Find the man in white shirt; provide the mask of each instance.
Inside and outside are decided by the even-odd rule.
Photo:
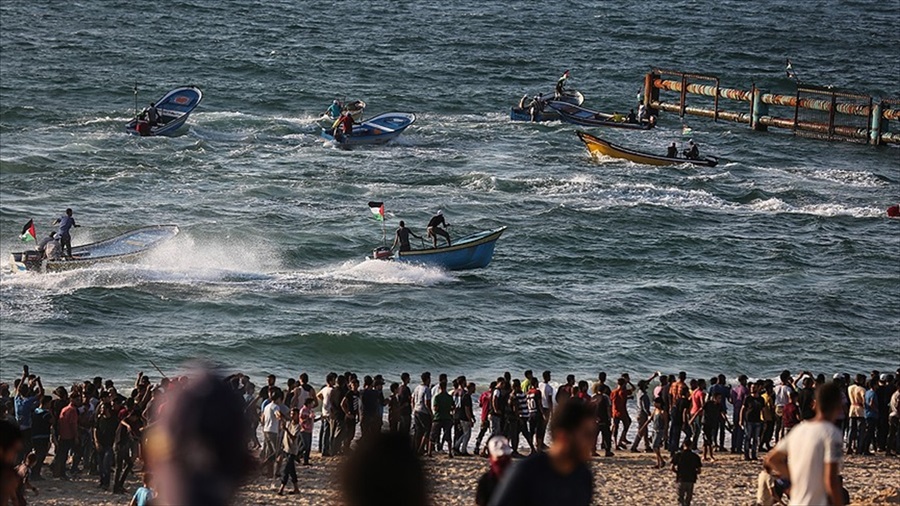
[[[282,390],[275,390],[270,402],[266,405],[261,415],[261,426],[264,439],[260,458],[263,467],[266,471],[267,476],[274,475],[274,470],[272,465],[280,455],[281,441],[281,422],[284,417],[282,402],[284,396]]]
[[[329,373],[326,377],[326,385],[318,392],[317,397],[322,408],[322,413],[321,426],[319,436],[319,449],[323,457],[332,455],[331,446],[332,433],[331,435],[329,420],[331,412],[331,403],[330,399],[336,377],[336,373]]]
[[[426,372],[421,375],[422,383],[415,388],[412,395],[413,403],[413,411],[415,423],[414,432],[414,437],[416,452],[420,453],[429,448],[427,447],[433,419],[431,406],[432,400],[432,395],[430,386],[431,376],[429,372]]]
[[[538,388],[541,396],[541,409],[543,416],[543,422],[535,431],[535,437],[540,443],[542,447],[546,446],[544,443],[546,428],[548,426],[554,406],[554,389],[549,383],[551,379],[551,372],[547,370],[542,373],[543,381],[538,384]]]
[[[841,484],[842,452],[841,430],[834,423],[842,413],[842,398],[840,388],[836,383],[828,383],[819,387],[816,393],[816,416],[812,419],[801,423],[790,431],[766,457],[766,466],[782,477],[789,477],[791,482],[790,497],[790,505],[822,505],[843,506],[845,502]]]
[[[790,402],[790,394],[794,391],[792,379],[789,370],[783,370],[780,376],[781,383],[774,387],[775,402],[774,435],[776,443],[781,439],[783,431],[783,416],[784,406]]]

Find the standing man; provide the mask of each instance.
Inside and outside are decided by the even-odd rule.
[[[750,384],[750,396],[744,400],[740,414],[740,420],[744,435],[744,461],[757,460],[759,445],[759,440],[762,427],[762,412],[764,407],[764,403],[759,392],[759,385],[755,384]]]
[[[326,385],[318,392],[317,397],[322,407],[321,429],[319,435],[319,449],[322,456],[329,456],[332,454],[331,449],[331,440],[332,438],[330,422],[331,408],[331,394],[336,377],[336,373],[329,373],[326,377]]]
[[[545,438],[546,428],[549,424],[554,407],[554,388],[550,385],[551,377],[551,371],[545,370],[542,374],[542,381],[538,386],[541,398],[541,406],[542,422],[540,426],[535,429],[535,438],[539,443],[538,448],[541,449],[547,448],[544,442]]]
[[[431,458],[433,446],[442,448],[445,441],[448,445],[449,457],[452,458],[454,454],[452,434],[454,401],[451,395],[447,393],[447,383],[445,379],[438,384],[438,393],[433,398],[432,404],[433,420],[431,431],[431,439],[434,445],[429,445],[427,455]]]
[[[426,372],[421,375],[422,383],[415,388],[412,395],[415,424],[414,437],[414,444],[417,454],[420,454],[424,451],[430,451],[430,445],[429,438],[433,420],[432,411],[432,398],[430,385],[431,379],[430,372]]]
[[[738,454],[742,452],[744,441],[744,433],[741,421],[741,411],[744,400],[748,396],[747,381],[747,376],[742,374],[738,379],[738,384],[731,391],[730,401],[733,407],[733,432],[731,441],[731,453]]]
[[[482,441],[489,428],[489,415],[491,410],[492,396],[493,392],[496,387],[496,382],[491,382],[488,389],[479,396],[478,401],[480,409],[480,415],[481,425],[480,430],[476,438],[475,449],[475,454],[486,456],[488,455],[488,448],[486,444],[482,452],[478,452]]]
[[[472,395],[475,393],[476,385],[470,382],[466,385],[461,397],[459,405],[455,412],[455,417],[458,424],[458,431],[457,436],[454,442],[454,449],[457,455],[469,456],[467,449],[475,419],[473,409],[473,404]]]
[[[70,229],[74,227],[80,227],[80,225],[76,224],[73,214],[73,210],[71,208],[67,208],[64,215],[58,218],[53,224],[58,226],[57,236],[59,239],[65,256],[71,258],[72,252]]]
[[[450,247],[451,243],[450,234],[444,229],[450,226],[446,221],[442,213],[442,210],[438,210],[434,216],[430,220],[426,229],[427,237],[432,239],[434,248],[437,248],[438,241],[437,236],[441,236],[445,238],[447,242],[447,246]],[[442,225],[445,228],[441,228]]]
[[[38,388],[35,390],[29,379],[29,371],[27,365],[23,367],[23,374],[18,387],[14,401],[15,416],[22,434],[22,440],[24,445],[23,452],[23,456],[31,451],[32,447],[32,420],[34,411],[39,407],[44,396],[44,389],[39,376],[34,380]]]
[[[592,457],[595,430],[594,415],[587,403],[569,402],[560,406],[554,414],[550,429],[553,442],[548,451],[537,453],[514,465],[500,482],[490,502],[490,506],[588,506],[593,498],[593,477],[589,463]]]
[[[816,414],[814,418],[801,423],[783,437],[776,447],[766,456],[766,466],[783,478],[789,478],[791,483],[790,494],[792,505],[818,504],[829,504],[833,506],[843,506],[845,503],[841,485],[842,449],[841,432],[834,423],[838,418],[842,410],[842,401],[840,387],[834,383],[828,383],[819,387],[816,392],[815,406]]]
[[[408,373],[405,372],[401,374],[401,383],[398,389],[397,396],[397,401],[399,413],[399,417],[398,432],[409,437],[412,424],[412,394],[409,387],[410,377]]]
[[[424,239],[422,237],[417,235],[408,228],[406,227],[405,223],[402,219],[399,223],[399,228],[396,230],[394,243],[392,245],[392,249],[396,249],[399,245],[399,252],[411,251],[411,246],[409,241],[409,237],[412,236],[420,239]]]
[[[627,409],[627,402],[628,394],[625,388],[627,381],[624,377],[620,377],[617,381],[617,387],[611,391],[610,400],[612,405],[613,427],[612,439],[617,450],[625,450],[628,442],[626,436],[631,424],[631,419]],[[622,432],[618,433],[620,422],[622,426]]]

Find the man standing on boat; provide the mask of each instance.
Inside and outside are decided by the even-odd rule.
[[[148,122],[150,127],[157,125],[159,122],[159,113],[154,103],[150,103],[147,110],[147,116]]]
[[[70,229],[74,227],[78,227],[81,225],[77,225],[73,216],[73,211],[71,208],[67,208],[64,215],[57,219],[53,224],[58,226],[57,237],[59,238],[62,249],[66,257],[71,257],[72,253]]]
[[[563,96],[565,92],[565,85],[569,77],[569,70],[566,70],[562,76],[558,80],[556,84],[555,90],[556,98],[559,98]]]
[[[426,229],[427,233],[426,235],[433,240],[433,244],[434,248],[437,248],[438,241],[437,237],[440,235],[446,239],[448,247],[452,245],[449,233],[444,229],[449,226],[444,217],[441,210],[438,210],[436,214],[430,219]],[[445,228],[441,228],[442,225]]]
[[[405,222],[401,220],[395,234],[395,239],[391,249],[395,249],[399,244],[399,252],[405,252],[411,250],[409,239],[410,235],[417,238],[422,239],[422,237],[417,235],[405,226]]]

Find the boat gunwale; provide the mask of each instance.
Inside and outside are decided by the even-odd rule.
[[[499,228],[465,236],[458,242],[452,246],[407,251],[398,253],[399,257],[419,256],[433,254],[457,252],[466,249],[478,247],[491,242],[498,240],[508,226],[503,226]],[[475,236],[486,233],[487,235],[481,238],[469,239]],[[465,242],[468,238],[469,242]]]

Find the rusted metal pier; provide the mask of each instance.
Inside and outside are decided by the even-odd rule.
[[[795,94],[791,95],[770,93],[753,85],[749,90],[721,87],[720,77],[660,69],[654,69],[645,76],[643,103],[652,115],[662,111],[677,113],[681,116],[690,115],[747,124],[756,131],[766,131],[770,126],[790,130],[797,135],[833,140],[841,140],[872,144],[900,143],[900,132],[890,132],[890,122],[900,120],[900,99],[876,99],[869,95],[798,83]],[[738,102],[737,110],[722,108],[721,99]],[[713,98],[711,105],[709,99],[694,99],[698,104],[688,105],[688,95]],[[676,96],[661,97],[663,92],[673,92]]]

